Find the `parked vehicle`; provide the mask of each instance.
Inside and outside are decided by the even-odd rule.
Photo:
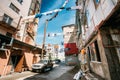
[[[62,61],[60,59],[56,59],[54,60],[55,64],[58,64]]]
[[[37,63],[32,65],[32,72],[44,72],[50,70],[52,70],[53,66],[53,64],[51,60],[42,60]]]

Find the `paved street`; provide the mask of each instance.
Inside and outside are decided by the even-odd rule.
[[[57,67],[56,65],[52,71],[50,71],[43,73],[34,73],[29,71],[20,73],[14,73],[5,77],[1,77],[0,80],[73,80],[73,77],[76,72],[77,71],[72,69],[75,67],[71,66],[59,65]]]

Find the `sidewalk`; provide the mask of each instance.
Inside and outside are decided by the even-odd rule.
[[[54,80],[75,80],[73,78],[76,73],[78,72],[79,68],[78,67],[74,67],[74,68],[63,74],[63,75],[56,79]]]
[[[19,78],[27,76],[33,74],[29,71],[25,71],[25,72],[18,73],[14,73],[4,76],[0,77],[0,80],[15,80]],[[37,73],[36,72],[36,74],[37,74]]]
[[[73,78],[75,74],[79,71],[79,68],[75,67],[74,68],[63,74],[63,75],[56,79],[54,80],[75,80]],[[84,77],[83,75],[81,79],[78,80],[104,80],[104,79],[97,75],[93,73],[88,72],[86,73],[85,73]]]
[[[14,73],[4,76],[0,77],[0,80],[24,80],[24,78],[27,77],[31,79],[32,80],[32,78],[30,78],[30,76],[34,76],[33,79],[34,80],[49,80],[49,78],[52,74],[52,73],[57,74],[59,74],[54,72],[55,71],[51,72],[51,74],[49,76],[47,74],[46,79],[41,79],[44,74],[44,77],[47,73],[47,72],[39,76],[39,74],[40,73],[33,73],[29,71],[25,71],[25,72],[18,73]],[[57,78],[59,79],[54,78],[56,79],[51,79],[54,80],[73,80],[73,77],[74,75],[77,71],[78,70],[73,67],[69,68],[66,68],[70,66],[65,66],[67,67],[63,67],[61,71],[65,69],[69,69],[69,70],[58,77]],[[56,70],[58,70],[60,66],[58,66],[58,69]],[[38,77],[38,79],[34,78],[36,77]],[[57,75],[52,75],[55,76]],[[55,67],[56,67],[56,66],[55,65]],[[49,72],[48,71],[48,73],[49,73]],[[64,76],[64,74],[65,74],[65,75]],[[47,78],[48,76],[48,79]],[[62,77],[62,78],[61,79],[61,77]],[[28,79],[28,80],[29,80],[30,79]],[[37,76],[37,75],[38,75],[38,76]],[[26,79],[27,79],[27,78],[26,78]]]

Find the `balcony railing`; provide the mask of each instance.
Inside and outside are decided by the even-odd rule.
[[[11,26],[12,27],[17,29],[17,30],[19,30],[20,26],[19,25],[18,29],[17,28],[18,23],[14,21],[10,21],[12,22],[10,24],[7,20],[5,21],[3,20],[4,16],[0,16],[0,22],[4,22],[3,23],[3,25]],[[0,23],[0,24],[1,24],[2,23]],[[5,25],[5,23],[6,23],[6,24]]]

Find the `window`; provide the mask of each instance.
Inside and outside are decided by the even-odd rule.
[[[65,48],[64,51],[66,52],[70,50],[70,48]]]
[[[100,2],[100,0],[94,0],[95,8],[97,8]]]
[[[97,61],[101,62],[100,54],[97,42],[97,39],[95,42],[90,45],[90,56],[92,61]]]
[[[11,22],[14,20],[12,18],[5,14],[4,13],[3,21],[6,23],[11,24]]]
[[[39,12],[39,8],[40,4],[39,0],[32,0],[31,6],[29,11],[29,15],[34,14]]]
[[[22,4],[23,0],[16,0],[21,4]]]
[[[100,1],[101,0],[95,0],[95,1],[97,5]]]
[[[20,10],[13,4],[11,2],[10,7],[11,9],[15,11],[15,12],[19,14]]]
[[[94,43],[93,42],[90,46],[90,53],[91,59],[90,60],[92,61],[96,61],[96,55]]]
[[[12,37],[12,34],[8,32],[7,31],[6,36]]]
[[[97,61],[101,61],[100,54],[98,46],[97,41],[95,41],[95,47],[96,53]]]
[[[90,14],[88,10],[86,10],[86,15],[85,13],[87,20],[87,26],[89,27],[91,25]]]

